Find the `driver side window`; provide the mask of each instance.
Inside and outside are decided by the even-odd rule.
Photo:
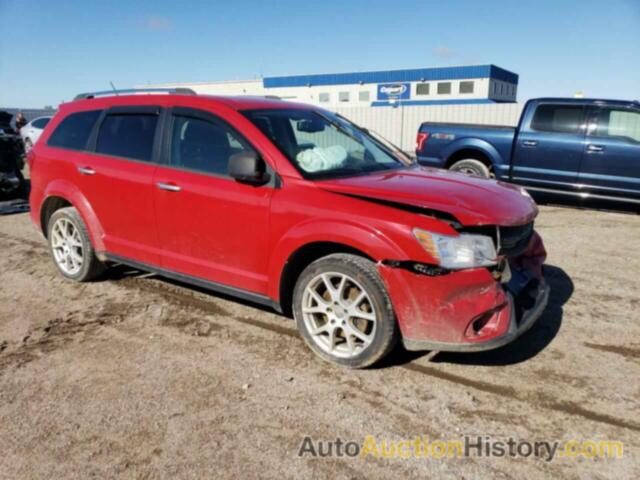
[[[222,176],[227,176],[229,159],[234,154],[249,150],[231,129],[220,123],[188,116],[175,115],[173,118],[171,138],[171,153],[170,164],[175,167]]]

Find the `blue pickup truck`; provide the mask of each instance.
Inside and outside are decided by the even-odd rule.
[[[423,165],[450,169],[472,175],[495,178],[520,184],[530,190],[635,203],[640,204],[640,102],[585,99],[541,98],[531,100],[526,103],[517,127],[508,127],[426,122],[421,125],[417,137],[416,154],[418,162]]]

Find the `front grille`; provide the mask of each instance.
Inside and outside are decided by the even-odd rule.
[[[493,239],[495,245],[499,248],[497,254],[509,257],[516,257],[522,254],[526,250],[534,230],[534,223],[532,222],[527,224],[518,226],[502,226],[498,227],[494,226],[462,227],[457,229],[459,232],[479,234],[489,236]]]
[[[517,226],[499,226],[499,255],[504,255],[510,257],[518,256],[526,250],[534,230],[534,223],[532,222],[525,225]]]

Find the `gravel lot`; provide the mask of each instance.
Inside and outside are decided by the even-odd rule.
[[[549,252],[546,275],[553,289],[550,304],[538,325],[515,343],[500,350],[478,354],[438,354],[434,358],[398,351],[383,367],[362,371],[343,370],[318,360],[297,336],[292,321],[275,313],[125,268],[115,268],[104,281],[82,285],[63,280],[57,273],[43,241],[24,214],[0,217],[0,450],[0,478],[122,477],[127,478],[187,477],[246,478],[381,478],[445,476],[449,478],[639,478],[640,422],[640,215],[542,206],[538,226]],[[319,440],[362,440],[368,435],[389,440],[427,435],[432,439],[457,440],[464,434],[527,440],[618,440],[624,442],[624,459],[488,458],[297,458],[297,453],[305,434]]]

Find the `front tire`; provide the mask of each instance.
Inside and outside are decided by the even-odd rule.
[[[48,222],[48,239],[49,247],[54,263],[62,275],[67,278],[79,282],[85,282],[95,279],[105,271],[106,267],[96,256],[88,234],[87,228],[75,207],[65,207],[54,212]]]
[[[389,296],[373,262],[365,258],[349,254],[333,254],[314,261],[302,272],[295,286],[293,298],[293,311],[299,332],[309,346],[318,356],[332,363],[352,368],[363,368],[371,365],[380,360],[391,351],[398,339],[399,334],[394,313]]]
[[[484,178],[491,178],[491,173],[489,168],[482,162],[478,160],[474,159],[466,159],[455,162],[450,168],[450,170],[455,171],[466,174],[470,176],[474,176]]]

